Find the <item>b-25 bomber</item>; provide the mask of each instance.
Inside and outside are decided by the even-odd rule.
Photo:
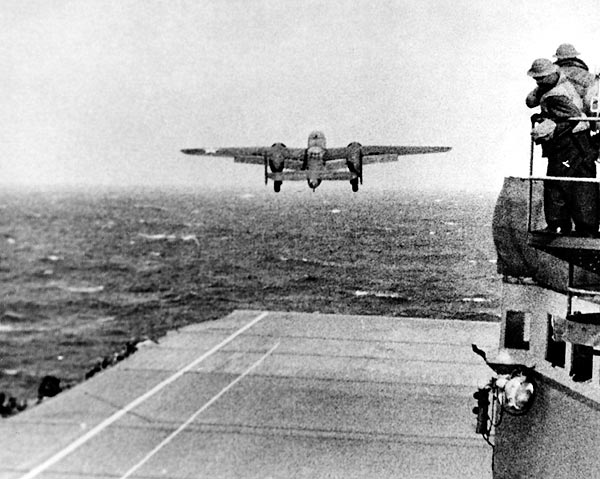
[[[433,146],[382,146],[362,145],[357,142],[352,142],[346,147],[327,148],[325,135],[320,131],[314,131],[309,134],[307,148],[289,148],[282,143],[275,143],[269,147],[225,147],[210,151],[201,148],[180,150],[185,154],[205,156],[234,157],[234,162],[263,165],[265,184],[271,179],[274,184],[274,191],[278,193],[284,180],[294,181],[305,180],[313,191],[325,180],[349,180],[353,191],[357,192],[363,180],[363,166],[368,164],[397,161],[399,155],[437,153],[449,151],[451,147]]]

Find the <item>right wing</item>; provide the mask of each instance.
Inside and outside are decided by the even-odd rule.
[[[371,146],[367,145],[362,147],[362,151],[363,155],[376,155],[393,154],[398,155],[421,154],[445,152],[451,150],[451,147],[430,146]]]
[[[386,146],[360,145],[361,154],[363,155],[363,164],[387,162],[397,160],[397,156],[402,155],[417,154],[438,153],[450,151],[452,147],[432,146]],[[347,158],[350,150],[350,147],[336,147],[327,149],[327,161],[343,159]]]
[[[448,152],[452,147],[430,146],[371,146],[367,145],[361,147],[363,155],[363,164],[382,163],[384,162],[397,161],[400,155],[422,154]]]

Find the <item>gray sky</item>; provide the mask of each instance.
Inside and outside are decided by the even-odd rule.
[[[593,70],[600,67],[600,47],[597,34],[600,16],[597,0],[560,1],[402,0],[387,1],[171,0],[4,0],[0,4],[1,91],[4,105],[0,110],[0,183],[61,183],[142,184],[177,183],[262,185],[262,168],[236,164],[230,159],[209,159],[180,155],[179,148],[268,145],[280,141],[290,146],[305,146],[309,131],[322,128],[330,146],[343,146],[354,140],[367,144],[452,145],[452,153],[401,158],[399,163],[369,166],[364,181],[372,188],[381,185],[425,184],[442,187],[499,189],[504,175],[526,173],[529,159],[529,114],[523,99],[535,83],[525,74],[535,57],[551,58],[560,42],[573,43]]]

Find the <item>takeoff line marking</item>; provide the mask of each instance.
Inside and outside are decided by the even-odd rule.
[[[129,477],[150,459],[155,454],[167,444],[193,421],[204,411],[237,383],[246,376],[261,363],[279,346],[279,342],[278,342],[251,366],[243,373],[230,383],[199,409],[187,420],[153,449],[141,460],[127,471],[120,479],[125,479]]]
[[[266,317],[269,312],[264,312],[217,345],[151,389],[97,425],[85,434],[57,453],[21,477],[21,479],[32,479],[67,456],[100,432],[165,387],[173,382],[241,334]]]

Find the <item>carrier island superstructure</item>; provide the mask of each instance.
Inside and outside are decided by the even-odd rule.
[[[522,478],[600,478],[600,239],[544,233],[543,184],[547,178],[530,176],[526,177],[506,177],[494,211],[493,234],[498,256],[498,272],[503,275],[502,287],[501,328],[498,351],[479,351],[493,371],[491,383],[474,394],[479,403],[473,412],[477,414],[477,429],[494,448],[493,475],[495,479]],[[523,402],[516,408],[507,407],[507,392],[502,388],[507,381],[518,376],[524,379],[520,384]]]

